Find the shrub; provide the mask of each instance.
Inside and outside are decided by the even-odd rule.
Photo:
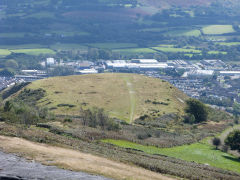
[[[186,114],[188,115],[184,116],[184,122],[186,123],[193,124],[195,121],[195,116],[192,114]]]
[[[146,138],[152,137],[151,133],[144,131],[140,133],[137,135],[137,138],[141,140],[148,139]]]
[[[98,126],[103,129],[112,130],[116,131],[120,129],[120,125],[114,119],[109,117],[104,111],[104,109],[94,108],[92,110],[88,109],[86,110],[80,109],[80,113],[82,114],[82,119],[84,127],[85,126],[87,126],[95,128]]]
[[[72,121],[73,120],[69,118],[65,118],[64,121],[64,123],[71,123]]]
[[[215,148],[217,149],[220,144],[221,146],[221,140],[219,138],[215,137],[212,139],[212,144],[217,147]]]

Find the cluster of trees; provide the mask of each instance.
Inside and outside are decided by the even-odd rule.
[[[202,122],[207,121],[208,114],[208,110],[205,104],[204,105],[201,101],[194,99],[191,98],[186,101],[186,106],[185,110],[186,114],[184,121],[184,122],[189,123],[198,123]]]
[[[80,112],[82,116],[82,121],[84,126],[87,126],[95,128],[99,127],[104,130],[112,130],[116,131],[120,129],[120,127],[118,123],[113,119],[108,116],[104,111],[104,109],[94,107],[96,108],[90,109],[85,110],[81,109]]]

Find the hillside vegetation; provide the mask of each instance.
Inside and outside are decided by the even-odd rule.
[[[37,102],[37,105],[47,107],[53,112],[58,115],[79,115],[80,111],[80,108],[86,109],[95,107],[102,108],[112,117],[131,122],[135,119],[141,116],[153,114],[156,117],[171,113],[183,113],[184,103],[187,96],[167,82],[159,79],[151,78],[140,75],[132,74],[100,74],[96,75],[71,76],[65,77],[56,77],[33,82],[26,88],[34,89],[43,88],[46,92],[46,96]]]

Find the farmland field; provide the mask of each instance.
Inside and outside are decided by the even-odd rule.
[[[51,45],[50,48],[57,51],[61,51],[72,50],[82,50],[87,51],[87,48],[89,47],[79,44],[67,44],[58,43]]]
[[[240,44],[240,42],[221,42],[217,43],[217,44],[225,46],[239,46]]]
[[[140,53],[156,53],[156,51],[152,49],[148,48],[131,48],[127,49],[117,49],[112,51],[117,52],[125,54]]]
[[[52,55],[56,53],[52,50],[50,49],[42,48],[44,49],[23,49],[11,50],[11,52],[18,53],[22,53],[30,55],[35,55],[46,54],[50,54]]]
[[[22,44],[20,45],[0,45],[0,48],[3,49],[13,50],[22,49],[38,49],[47,48],[47,47],[46,45],[36,44]]]
[[[59,36],[66,37],[81,36],[85,36],[90,35],[90,33],[82,31],[49,31],[49,33],[54,34],[61,35]]]
[[[6,56],[11,54],[11,52],[9,50],[5,49],[0,49],[0,56]]]
[[[138,47],[138,45],[133,43],[91,43],[93,44],[88,44],[89,46],[98,48],[107,49],[119,49],[130,48],[134,48]]]
[[[149,154],[159,154],[177,158],[188,161],[192,161],[203,164],[208,164],[212,166],[224,169],[229,170],[240,173],[240,160],[239,160],[235,157],[227,153],[225,153],[219,150],[217,150],[212,146],[203,141],[198,143],[170,148],[158,148],[154,146],[145,146],[143,145],[130,142],[121,140],[117,140],[107,139],[106,140],[102,140],[103,142],[113,144],[124,148],[128,148],[140,150],[145,152]]]
[[[176,53],[180,52],[187,53],[201,53],[201,52],[200,50],[192,49],[179,48],[169,47],[153,47],[154,51],[155,50],[166,52]]]
[[[226,55],[228,53],[224,51],[208,51],[208,54],[221,54]]]
[[[232,26],[233,25],[212,25],[204,27],[203,26],[202,30],[204,34],[208,35],[212,35],[214,34],[219,35],[228,33],[232,33],[235,32],[235,31]]]
[[[174,36],[195,36],[197,37],[201,35],[201,32],[199,30],[195,29],[196,30],[180,30],[170,31],[166,33],[164,33],[165,35]]]

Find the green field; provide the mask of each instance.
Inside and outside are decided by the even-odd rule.
[[[0,45],[0,48],[3,49],[13,50],[22,49],[38,49],[47,48],[47,47],[46,45],[34,44],[22,44],[20,45]]]
[[[231,155],[215,149],[214,147],[210,145],[206,142],[202,142],[189,145],[180,146],[171,148],[158,148],[154,146],[146,146],[126,141],[121,140],[117,140],[107,139],[102,142],[113,144],[124,148],[130,148],[140,150],[145,152],[149,154],[159,154],[177,158],[188,161],[192,161],[203,164],[208,164],[212,166],[224,169],[229,170],[240,173],[240,160],[237,158]]]
[[[57,51],[61,51],[74,50],[78,50],[87,51],[88,47],[80,44],[67,44],[57,43],[55,44],[50,46],[50,48]]]
[[[11,50],[11,52],[16,53],[22,53],[30,55],[37,55],[35,56],[42,54],[47,54],[52,55],[56,53],[52,50],[50,49],[42,48],[44,49],[23,49]]]
[[[169,47],[153,47],[154,51],[155,50],[166,52],[177,53],[179,52],[184,53],[201,53],[201,52],[200,50],[192,49],[179,48]]]
[[[228,53],[224,51],[208,51],[208,54],[221,54],[226,55]]]
[[[235,31],[232,26],[233,25],[212,25],[204,27],[203,26],[202,30],[204,34],[208,35],[212,35],[214,34],[219,35],[228,33],[232,33],[235,32]]]
[[[174,48],[174,45],[170,44],[159,44],[158,47],[163,47]]]
[[[174,36],[193,36],[197,37],[201,35],[201,34],[200,30],[194,29],[192,30],[178,30],[170,31],[166,33],[164,33],[165,35]]]
[[[138,45],[134,43],[93,43],[91,44],[87,44],[91,47],[92,47],[104,49],[119,49],[130,48],[134,48],[138,47]]]
[[[184,56],[191,57],[189,58],[193,57],[193,54],[184,54]]]
[[[217,44],[225,46],[239,46],[240,44],[240,42],[217,42],[219,43],[215,43]]]
[[[82,31],[67,31],[61,30],[63,31],[49,31],[48,33],[52,34],[56,34],[64,37],[68,37],[79,36],[85,36],[90,35],[90,33]],[[44,31],[43,33],[45,33]]]
[[[117,52],[125,54],[138,54],[142,53],[145,54],[150,53],[154,53],[158,52],[154,50],[149,48],[131,48],[127,49],[117,49],[112,51]]]
[[[11,52],[9,50],[5,49],[0,49],[0,56],[6,56],[11,54]]]
[[[97,107],[104,108],[106,112],[108,112],[111,117],[115,117],[130,122],[138,117],[146,114],[150,114],[153,110],[159,111],[159,116],[164,114],[176,112],[182,113],[185,105],[183,102],[188,97],[170,84],[161,80],[140,75],[130,74],[106,74],[86,75],[62,77],[55,77],[33,82],[27,87],[33,89],[42,88],[46,90],[47,94],[42,100],[38,102],[38,105],[50,108],[54,108],[53,112],[57,114],[65,114],[78,115],[80,107],[87,108]],[[67,107],[59,107],[58,104],[70,104],[76,106],[71,108]],[[153,101],[159,102],[159,104],[152,104]],[[160,104],[160,102],[164,102],[165,104]],[[147,99],[150,103],[146,103]],[[54,93],[56,92],[62,92],[60,93]]]

